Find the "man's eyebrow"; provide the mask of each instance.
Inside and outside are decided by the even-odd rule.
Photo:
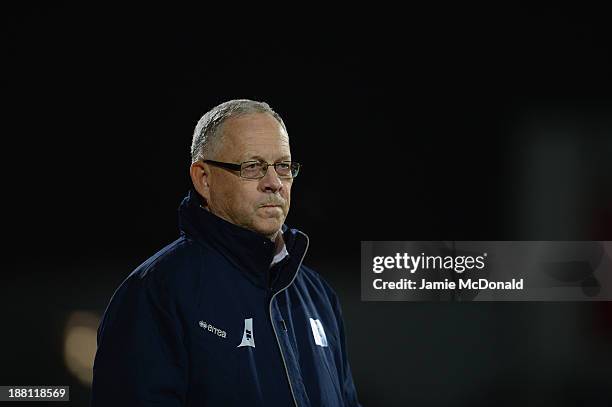
[[[242,161],[250,161],[254,160],[266,162],[266,161],[262,156],[258,155],[247,155],[245,160]],[[292,160],[290,155],[283,155],[283,156],[275,160],[275,162],[288,161]]]

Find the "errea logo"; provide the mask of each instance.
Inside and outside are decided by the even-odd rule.
[[[213,333],[222,338],[226,338],[227,335],[226,332],[213,326],[213,325],[201,320],[199,322],[199,326],[205,330],[206,331]]]

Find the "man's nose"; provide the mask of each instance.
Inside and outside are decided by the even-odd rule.
[[[260,188],[264,191],[278,192],[283,186],[282,182],[276,171],[274,166],[270,165],[267,169],[266,173],[264,177],[260,179]]]

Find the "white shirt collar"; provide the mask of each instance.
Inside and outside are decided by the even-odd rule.
[[[289,253],[288,252],[286,246],[283,241],[283,245],[281,249],[274,257],[271,262],[270,267],[284,259]]]

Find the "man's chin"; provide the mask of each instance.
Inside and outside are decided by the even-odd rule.
[[[272,220],[267,220],[263,222],[259,222],[254,225],[254,230],[258,233],[267,237],[272,238],[280,230],[282,225],[282,221],[278,220],[270,221]]]

